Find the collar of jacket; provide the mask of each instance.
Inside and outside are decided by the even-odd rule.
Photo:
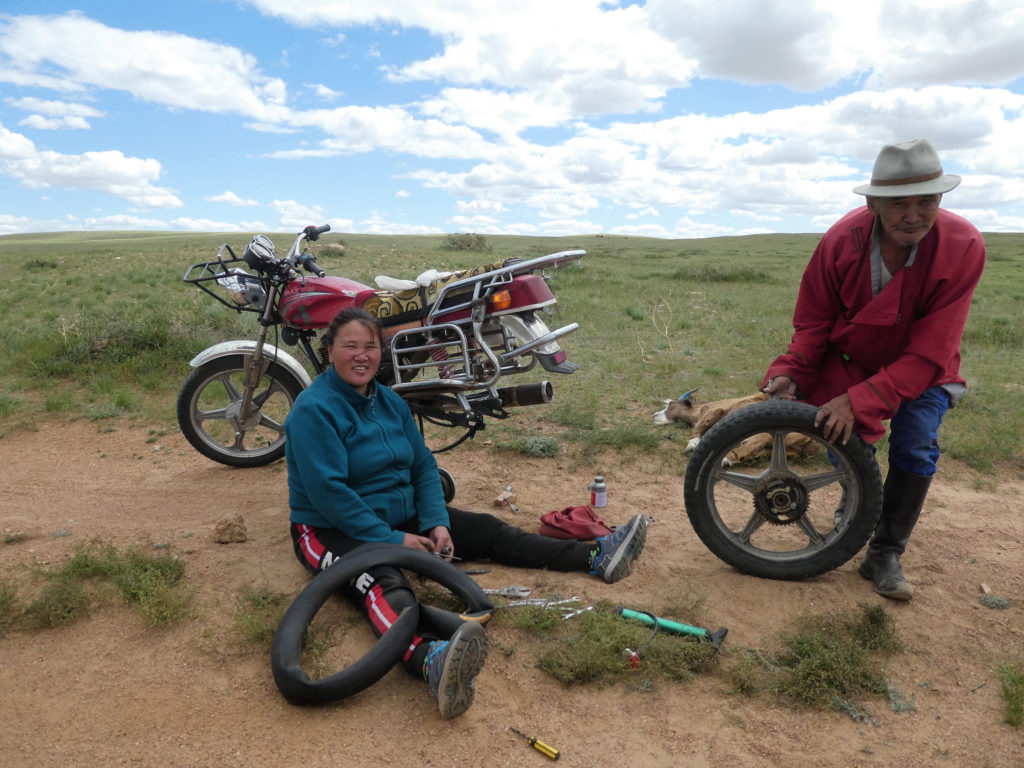
[[[344,381],[333,367],[329,367],[324,373],[328,378],[328,382],[332,388],[341,394],[352,406],[362,410],[368,407],[372,409],[374,407],[377,394],[377,381],[371,381],[368,388],[370,395],[364,395],[355,390],[351,385]]]

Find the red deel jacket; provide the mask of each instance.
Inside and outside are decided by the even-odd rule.
[[[903,401],[915,399],[929,388],[953,382],[964,383],[959,373],[961,340],[973,294],[984,268],[985,250],[982,234],[965,219],[941,209],[933,226],[919,244],[913,264],[900,270],[873,299],[870,254],[874,217],[865,206],[846,215],[828,230],[818,245],[803,275],[794,314],[794,334],[787,350],[770,365],[764,381],[783,374],[796,381],[800,398],[818,406],[845,392],[849,393],[859,435],[870,443],[885,434],[881,422],[892,417]]]

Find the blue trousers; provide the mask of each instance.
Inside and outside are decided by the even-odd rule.
[[[904,472],[927,477],[933,476],[936,471],[940,450],[937,434],[943,418],[949,407],[949,394],[939,386],[926,390],[918,399],[904,402],[890,421],[889,438],[889,464]]]

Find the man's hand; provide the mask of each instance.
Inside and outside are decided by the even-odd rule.
[[[763,392],[771,397],[786,400],[796,400],[797,383],[787,376],[781,375],[771,378],[762,390]]]
[[[822,405],[816,414],[814,424],[816,428],[823,424],[823,433],[830,444],[841,438],[841,444],[846,445],[854,430],[855,419],[849,395],[845,393]]]

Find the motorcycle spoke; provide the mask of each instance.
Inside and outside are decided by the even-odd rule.
[[[764,516],[755,511],[741,530],[734,535],[745,545],[750,545],[753,534],[759,530],[766,520]]]
[[[259,393],[254,395],[252,400],[253,404],[256,408],[262,408],[268,399],[276,392],[282,391],[276,382],[272,381],[269,386]]]
[[[813,547],[818,547],[822,545],[826,539],[818,532],[813,523],[808,516],[804,515],[798,519],[797,524],[800,529],[807,535],[809,541],[809,545]]]
[[[224,388],[229,399],[229,401],[233,402],[241,399],[242,396],[240,391],[235,387],[229,373],[226,373],[216,378]]]
[[[195,416],[198,422],[212,421],[222,421],[228,419],[227,408],[219,408],[207,411],[195,410]]]
[[[280,436],[283,436],[285,432],[283,424],[263,414],[259,422],[259,426],[272,430]]]
[[[840,483],[847,477],[847,473],[842,470],[837,469],[826,472],[800,478],[801,482],[808,492],[818,490],[826,487],[834,483]]]
[[[747,491],[753,494],[760,479],[759,475],[752,475],[739,472],[734,472],[723,469],[719,469],[714,474],[713,478],[715,482],[722,481]]]
[[[785,439],[787,433],[782,431],[775,431],[771,433],[772,435],[772,441],[770,467],[771,471],[788,471],[789,467],[788,458],[786,452]]]

